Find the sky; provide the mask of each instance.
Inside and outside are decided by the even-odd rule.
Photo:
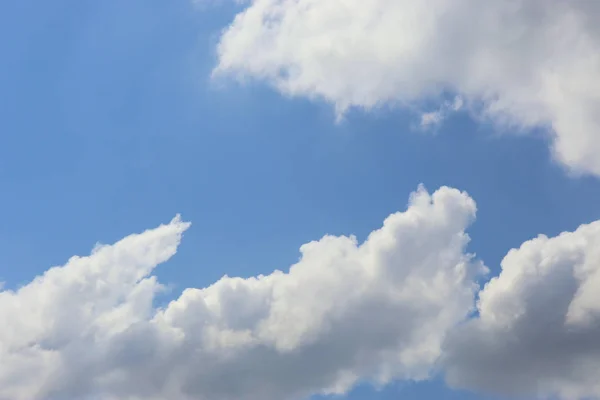
[[[594,2],[436,0],[425,6],[416,0],[254,0],[245,2],[172,0],[23,1],[0,4],[0,216],[0,400],[137,399],[430,399],[600,398],[600,165],[600,122],[595,111],[600,103],[600,32],[594,22],[600,11]]]

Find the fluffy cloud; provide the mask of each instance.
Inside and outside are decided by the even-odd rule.
[[[490,281],[480,293],[478,302],[479,318],[470,321],[452,333],[446,344],[445,364],[448,381],[453,385],[482,390],[513,394],[559,395],[567,399],[600,398],[600,220],[591,224],[582,226],[572,233],[564,233],[554,239],[542,236],[525,243],[517,250],[510,251],[503,261],[501,274]]]
[[[439,357],[446,332],[470,314],[478,288],[473,279],[486,268],[464,251],[469,239],[464,231],[475,217],[476,205],[467,194],[445,187],[430,195],[423,188],[412,195],[408,209],[392,215],[360,245],[354,237],[327,237],[301,246],[301,259],[287,271],[246,279],[226,277],[207,288],[186,290],[163,309],[153,308],[153,298],[161,288],[151,270],[174,255],[188,224],[176,217],[171,223],[124,239],[111,246],[97,246],[88,257],[73,257],[62,267],[54,267],[19,290],[0,293],[0,400],[75,399],[231,399],[268,400],[294,399],[315,393],[342,393],[361,379],[384,383],[392,379],[426,379]]]
[[[600,3],[587,0],[508,0],[488,1],[466,0],[327,0],[252,0],[223,33],[218,48],[219,61],[214,73],[265,80],[287,95],[321,98],[334,104],[340,114],[350,107],[370,108],[386,104],[415,107],[421,100],[435,98],[448,91],[460,94],[471,111],[496,122],[520,128],[549,127],[553,153],[556,159],[576,172],[600,174],[600,117],[596,111],[600,106],[600,31],[597,22],[600,18]]]
[[[315,393],[343,393],[361,380],[382,384],[397,379],[426,379],[440,367],[451,385],[481,391],[520,395],[559,396],[570,399],[600,396],[600,220],[554,238],[540,236],[509,252],[502,263],[502,272],[480,291],[475,281],[487,269],[464,250],[469,240],[465,230],[474,219],[476,207],[469,195],[446,187],[430,195],[423,188],[412,195],[406,211],[393,214],[360,245],[354,237],[327,236],[301,247],[301,259],[286,272],[278,271],[248,279],[225,277],[207,288],[187,290],[161,310],[153,307],[154,296],[163,288],[152,274],[153,268],[173,256],[188,225],[177,217],[168,224],[126,238],[113,245],[97,246],[88,257],[73,257],[63,266],[53,268],[16,291],[0,291],[0,400],[130,399],[134,400],[173,399],[260,400],[300,399]],[[470,318],[478,293],[477,316]]]
[[[159,331],[151,330],[152,304],[154,296],[161,288],[156,279],[148,276],[156,265],[167,260],[175,253],[182,234],[189,225],[175,218],[171,223],[138,235],[132,235],[111,246],[96,246],[89,257],[72,257],[65,266],[52,268],[18,290],[0,292],[0,394],[1,400],[13,400],[81,398],[92,393],[94,388],[101,388],[104,380],[110,381],[112,374],[149,358],[156,362],[170,343],[158,335]]]

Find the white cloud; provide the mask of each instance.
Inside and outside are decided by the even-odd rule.
[[[469,103],[481,105],[480,115],[521,128],[549,127],[552,133],[554,156],[562,163],[576,172],[600,174],[600,118],[597,110],[600,106],[600,31],[597,22],[600,18],[600,3],[587,0],[507,0],[489,1],[467,0],[275,0],[252,0],[222,35],[218,48],[219,62],[214,73],[266,80],[285,94],[321,98],[334,104],[340,114],[352,106],[369,109],[383,104],[413,107],[413,103],[437,97],[444,91],[454,91]]]
[[[73,257],[63,267],[55,267],[16,291],[0,290],[0,400],[96,399],[100,400],[225,399],[271,400],[298,399],[314,393],[343,393],[360,381],[384,383],[397,379],[426,379],[441,368],[450,384],[474,390],[531,396],[559,395],[565,399],[600,398],[600,220],[554,238],[538,237],[509,252],[502,264],[502,272],[479,291],[478,316],[472,318],[478,286],[474,282],[487,269],[464,250],[470,238],[464,232],[475,217],[476,205],[467,194],[445,187],[430,195],[422,188],[412,195],[407,211],[393,214],[360,245],[355,238],[327,236],[301,247],[302,258],[287,271],[247,279],[226,277],[203,289],[188,289],[162,310],[153,308],[154,295],[163,288],[152,275],[153,268],[173,256],[188,225],[177,217],[171,223],[122,240],[111,246],[97,246],[89,257]]]
[[[145,346],[158,338],[150,335],[131,347],[134,336],[149,328],[148,322],[152,315],[152,301],[155,293],[161,289],[155,278],[149,276],[153,268],[175,254],[182,233],[189,226],[177,217],[171,223],[138,235],[132,235],[111,246],[96,246],[89,257],[72,257],[65,266],[52,268],[16,291],[0,291],[0,400],[13,400],[81,398],[106,377],[109,371],[144,358]],[[154,350],[158,355],[163,348],[158,347]]]
[[[412,196],[407,210],[388,216],[381,229],[373,231],[365,242],[359,245],[355,238],[327,236],[301,247],[302,258],[287,271],[246,279],[225,277],[205,289],[187,289],[163,310],[153,309],[154,294],[161,288],[151,271],[156,265],[169,259],[176,251],[183,233],[190,225],[176,218],[169,224],[124,239],[111,246],[98,246],[89,257],[73,257],[65,266],[53,268],[17,291],[0,291],[0,400],[75,399],[231,399],[270,400],[295,399],[312,393],[343,392],[361,379],[384,383],[392,379],[426,379],[439,356],[446,332],[472,312],[477,286],[472,279],[486,269],[464,251],[469,239],[464,231],[475,217],[476,205],[467,194],[445,187],[430,196],[423,188]]]
[[[525,243],[517,250],[510,251],[503,261],[501,274],[489,282],[481,292],[478,306],[480,316],[454,331],[446,344],[445,364],[448,380],[452,385],[502,393],[526,395],[559,395],[566,399],[600,398],[600,221],[579,227],[574,233],[564,233],[554,239],[542,236]]]

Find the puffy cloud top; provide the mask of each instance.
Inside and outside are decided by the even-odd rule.
[[[219,61],[214,73],[265,80],[287,95],[322,98],[334,104],[340,114],[352,106],[370,108],[385,104],[412,106],[446,91],[458,93],[470,110],[499,123],[521,128],[550,127],[554,156],[575,172],[600,174],[600,118],[596,111],[600,106],[600,31],[597,22],[600,18],[600,3],[587,0],[508,0],[488,1],[466,0],[327,0],[252,0],[222,35],[218,49]],[[437,114],[424,114],[426,124]]]

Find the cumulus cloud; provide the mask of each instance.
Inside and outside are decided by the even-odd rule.
[[[300,247],[301,259],[287,270],[246,279],[225,277],[207,288],[186,290],[163,309],[155,309],[152,300],[161,287],[151,270],[174,255],[188,224],[177,217],[168,224],[125,238],[113,245],[97,246],[88,257],[73,257],[64,266],[52,268],[16,291],[0,291],[0,400],[97,399],[199,399],[222,400],[236,399],[265,400],[299,399],[314,393],[343,393],[359,381],[382,383],[395,379],[426,379],[439,358],[446,332],[467,317],[473,309],[477,275],[485,272],[485,267],[464,251],[470,237],[464,231],[475,218],[476,204],[467,194],[445,187],[431,195],[421,188],[412,195],[407,210],[393,214],[360,245],[354,237],[328,236]]]
[[[170,224],[136,235],[132,235],[111,246],[97,245],[89,257],[72,257],[64,266],[51,268],[28,284],[15,291],[0,291],[0,400],[14,400],[79,398],[92,394],[95,387],[102,388],[102,380],[108,380],[121,369],[146,360],[155,362],[167,349],[158,332],[150,329],[150,322],[153,317],[152,304],[154,296],[161,288],[155,277],[148,276],[156,265],[167,260],[175,253],[182,234],[189,226],[177,217]]]
[[[226,276],[207,288],[187,289],[165,307],[157,310],[152,302],[162,287],[151,271],[174,255],[188,224],[177,217],[168,224],[127,237],[112,245],[97,245],[89,256],[72,258],[63,266],[52,268],[20,289],[0,291],[0,400],[136,399],[234,399],[265,400],[300,399],[316,393],[344,393],[360,381],[382,384],[399,379],[422,380],[441,370],[451,385],[478,391],[515,395],[560,396],[565,399],[600,398],[600,220],[551,239],[541,235],[506,254],[500,275],[490,280],[480,292],[476,280],[488,269],[465,250],[470,239],[465,231],[475,218],[476,204],[466,193],[444,187],[431,195],[421,188],[412,195],[407,210],[393,214],[361,244],[353,236],[328,236],[301,246],[301,259],[285,271],[245,279]]]
[[[525,243],[518,249],[510,251],[503,261],[501,274],[490,281],[480,293],[478,305],[479,317],[452,332],[446,344],[445,364],[448,381],[453,385],[501,393],[548,396],[557,395],[567,399],[600,398],[600,221],[579,227],[575,232],[562,234],[554,238],[542,236]]]
[[[597,22],[600,18],[600,3],[587,0],[508,0],[488,1],[466,0],[327,0],[252,0],[222,34],[218,49],[219,60],[214,75],[231,75],[241,78],[254,78],[266,81],[287,95],[320,98],[332,103],[341,115],[350,107],[372,108],[385,104],[412,107],[424,99],[436,98],[440,93],[450,91],[461,95],[479,116],[520,129],[547,127],[552,139],[552,151],[557,160],[576,172],[600,174],[600,118],[596,112],[600,105],[600,31]]]

